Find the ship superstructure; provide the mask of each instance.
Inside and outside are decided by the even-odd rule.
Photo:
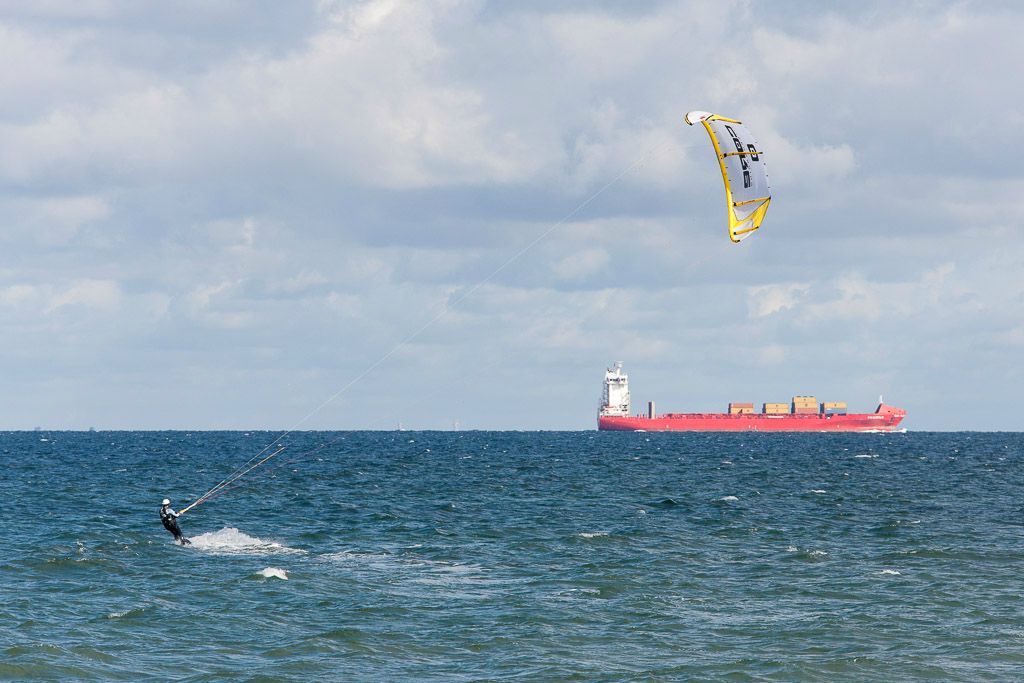
[[[623,361],[616,361],[611,368],[606,368],[602,401],[599,412],[599,417],[627,417],[630,412],[630,396],[628,386],[628,376],[622,372]]]

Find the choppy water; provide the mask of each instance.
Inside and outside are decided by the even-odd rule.
[[[1024,434],[752,435],[578,433],[305,433],[288,436],[288,455],[324,448],[187,514],[181,523],[194,548],[180,549],[160,525],[156,510],[165,494],[180,508],[274,438],[266,433],[0,433],[0,679],[244,681],[370,681],[579,680],[583,681],[1024,680]]]

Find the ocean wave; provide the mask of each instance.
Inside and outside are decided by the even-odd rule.
[[[143,607],[137,607],[119,611],[108,613],[106,617],[108,619],[129,619],[141,616],[145,613],[147,608]]]
[[[190,538],[192,549],[219,554],[250,554],[303,553],[304,551],[288,547],[277,542],[267,541],[246,534],[233,527],[225,527],[217,531],[205,533]]]
[[[649,503],[647,504],[652,507],[665,508],[675,507],[681,504],[673,498],[665,498],[661,500]]]
[[[288,580],[288,576],[286,570],[274,567],[267,567],[256,573],[257,575],[266,578],[276,578],[284,580]]]
[[[506,585],[506,579],[492,577],[490,568],[475,564],[455,561],[439,560],[382,552],[340,551],[321,555],[319,559],[333,563],[344,565],[356,570],[369,571],[392,579],[403,577],[415,583],[442,584],[453,584]]]

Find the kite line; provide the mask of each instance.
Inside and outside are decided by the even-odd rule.
[[[400,341],[361,372],[346,383],[248,460],[182,510],[179,516],[238,486],[237,481],[286,451],[288,445],[280,445],[282,440],[297,430],[310,419],[434,325],[453,309],[530,251],[554,232],[581,212],[609,189],[617,184],[628,174],[640,168],[652,158],[670,146],[679,147],[663,142],[652,146],[559,220],[552,224],[525,246],[508,258],[489,274],[451,301],[443,303],[441,309],[430,319]],[[293,461],[319,449],[296,456]],[[680,149],[688,149],[698,145],[688,145]]]

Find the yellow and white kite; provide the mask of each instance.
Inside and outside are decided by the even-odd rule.
[[[739,242],[759,228],[766,214],[771,198],[766,166],[763,157],[763,151],[758,148],[753,137],[740,121],[703,111],[691,111],[685,115],[686,124],[693,125],[698,122],[703,124],[709,135],[718,159],[725,187],[729,221],[729,237],[734,242]]]

